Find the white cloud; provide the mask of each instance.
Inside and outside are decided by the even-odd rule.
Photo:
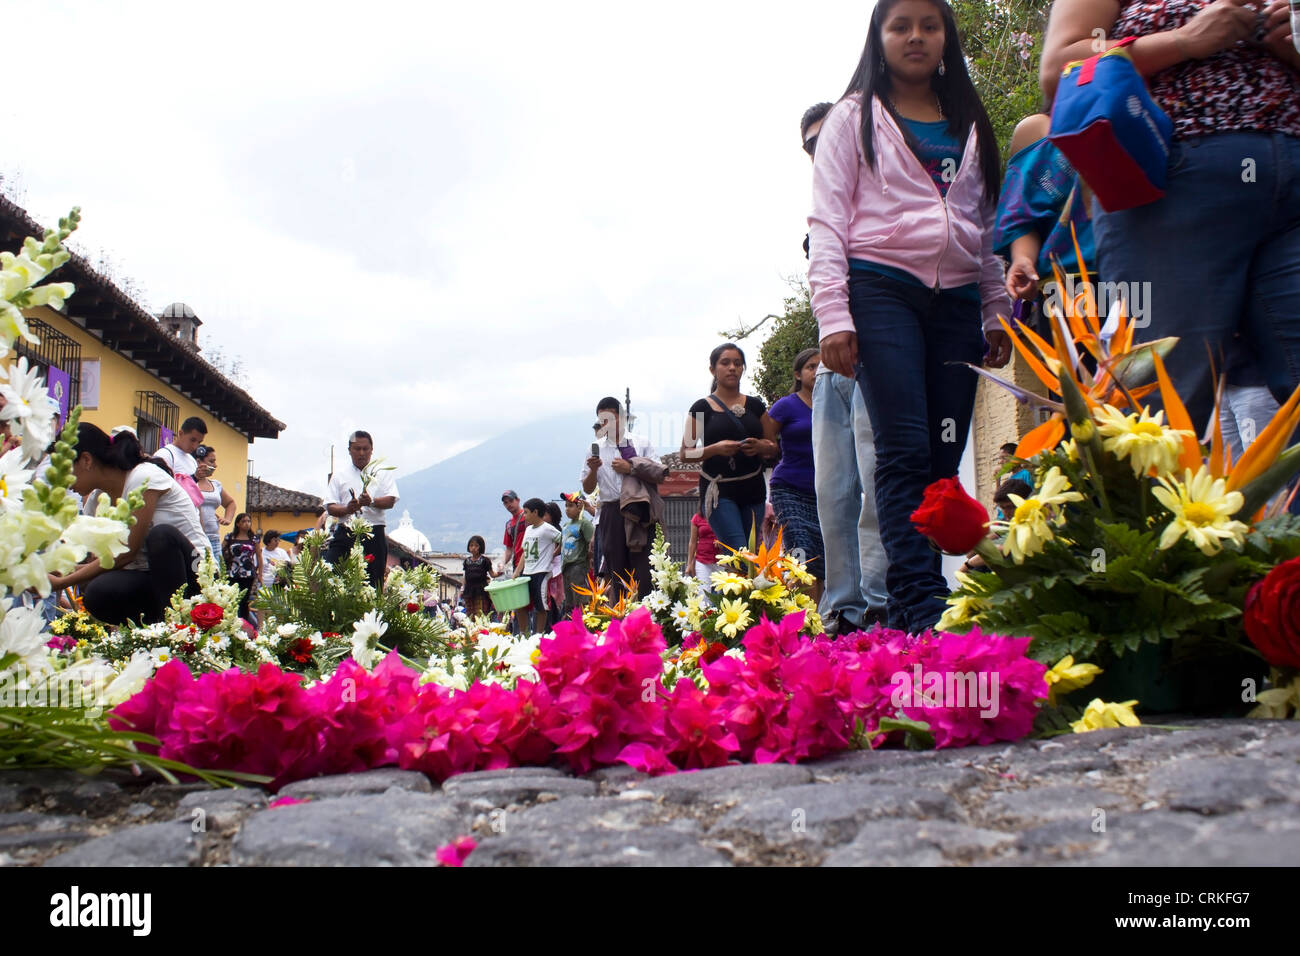
[[[29,46],[46,51],[39,96],[9,97],[2,111],[11,134],[6,169],[21,171],[28,210],[48,222],[76,203],[83,208],[82,248],[106,251],[149,292],[149,310],[183,299],[204,320],[200,341],[244,358],[251,394],[289,427],[278,442],[258,441],[251,453],[266,480],[318,492],[330,452],[352,427],[368,427],[400,475],[430,465],[520,421],[581,409],[630,387],[636,409],[672,418],[702,394],[716,333],[780,309],[788,276],[802,273],[809,166],[797,143],[797,120],[806,106],[840,94],[861,52],[869,3],[665,3],[647,7],[604,3],[356,4],[233,2],[219,4],[45,3],[24,13]]]

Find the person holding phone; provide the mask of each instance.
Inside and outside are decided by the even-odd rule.
[[[606,396],[597,403],[596,413],[600,428],[579,476],[580,485],[586,494],[599,490],[599,515],[596,525],[599,556],[604,563],[603,576],[617,587],[620,580],[634,575],[639,596],[650,591],[650,547],[630,550],[621,502],[624,478],[633,474],[635,459],[648,459],[657,464],[658,460],[650,443],[643,436],[628,432],[626,416],[618,399]]]
[[[692,405],[684,427],[681,455],[683,461],[701,461],[700,514],[710,524],[718,541],[735,551],[747,547],[751,529],[762,522],[767,493],[763,459],[778,455],[777,442],[764,438],[762,420],[767,408],[761,399],[741,393],[740,382],[746,367],[744,352],[734,343],[723,343],[711,352],[708,367],[713,378],[710,394]]]

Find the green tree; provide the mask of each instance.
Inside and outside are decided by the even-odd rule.
[[[801,350],[818,345],[818,327],[811,310],[809,288],[802,278],[790,280],[793,294],[785,299],[783,313],[768,316],[750,328],[741,327],[722,334],[730,340],[740,342],[755,333],[768,322],[772,321],[770,332],[759,348],[757,356],[749,355],[755,387],[758,393],[768,405],[789,392],[793,383],[793,360]]]
[[[951,0],[971,74],[993,126],[1004,159],[1015,125],[1027,115],[1041,111],[1038,71],[1049,3],[1042,0]]]

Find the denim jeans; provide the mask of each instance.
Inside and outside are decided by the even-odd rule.
[[[860,625],[868,611],[884,612],[887,601],[885,582],[887,564],[876,513],[874,476],[876,459],[874,436],[862,393],[855,381],[822,368],[815,378],[812,406],[812,438],[819,519],[825,552],[825,587],[818,611],[824,618],[834,613],[854,625]]]
[[[920,504],[925,488],[935,480],[957,475],[973,412],[977,376],[968,369],[947,364],[953,362],[980,363],[985,349],[978,304],[946,292],[938,292],[865,271],[849,275],[849,306],[857,329],[859,358],[858,379],[874,429],[876,453],[875,483],[877,512],[887,560],[888,615],[890,626],[918,633],[934,625],[944,610],[948,586],[942,572],[941,555],[913,526],[909,517]]]
[[[1279,404],[1266,386],[1242,386],[1226,385],[1224,392],[1221,422],[1222,436],[1225,443],[1231,450],[1234,462],[1240,458],[1244,451],[1263,430],[1279,409]]]
[[[730,499],[720,498],[707,520],[718,542],[737,550],[747,548],[750,531],[757,526],[756,537],[761,529],[764,512],[764,502],[740,504]],[[718,548],[718,558],[731,553],[727,548]]]
[[[1108,214],[1094,203],[1094,227],[1102,276],[1139,295],[1149,324],[1137,330],[1138,342],[1176,335],[1181,340],[1164,361],[1199,433],[1206,429],[1213,403],[1207,342],[1219,368],[1233,334],[1240,330],[1259,358],[1266,383],[1278,401],[1284,401],[1300,382],[1300,138],[1265,132],[1230,132],[1175,141],[1171,150],[1166,197],[1151,204]]]

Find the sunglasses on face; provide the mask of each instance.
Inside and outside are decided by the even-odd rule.
[[[814,156],[818,137],[819,134],[815,134],[803,143],[803,149],[810,157]]]

